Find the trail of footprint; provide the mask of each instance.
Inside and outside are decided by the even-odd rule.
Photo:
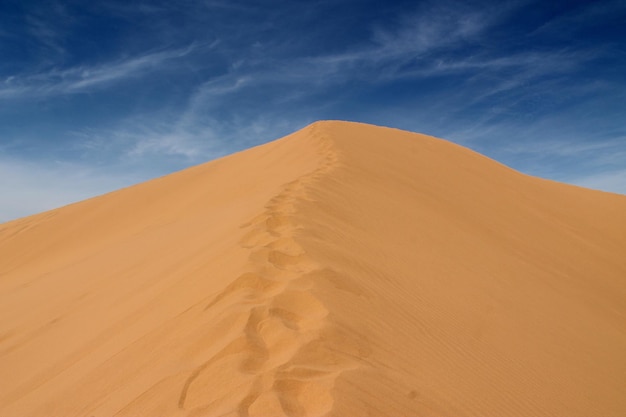
[[[232,341],[207,361],[194,369],[184,382],[183,387],[179,396],[178,405],[179,408],[184,408],[190,387],[203,372],[213,364],[228,356],[239,354],[245,352],[247,345],[247,341],[245,336],[240,336]]]
[[[334,339],[326,337],[330,324],[326,319],[329,313],[325,306],[300,281],[317,272],[328,275],[328,271],[320,268],[293,238],[300,229],[297,219],[298,205],[308,201],[307,188],[322,176],[326,175],[341,162],[332,145],[323,135],[313,133],[317,138],[322,161],[317,169],[283,186],[283,190],[268,201],[265,211],[242,226],[248,230],[240,242],[242,247],[250,250],[248,270],[255,271],[244,273],[222,291],[205,309],[227,309],[243,302],[250,306],[244,330],[244,335],[232,341],[222,350],[192,372],[185,383],[179,399],[179,408],[185,408],[189,393],[200,376],[210,371],[212,365],[235,355],[240,355],[240,371],[252,379],[247,391],[243,393],[236,409],[238,415],[244,417],[267,415],[294,417],[311,417],[324,415],[332,408],[332,388],[339,373],[355,367],[355,361],[328,347]]]

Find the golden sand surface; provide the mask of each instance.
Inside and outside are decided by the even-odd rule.
[[[373,416],[618,417],[626,416],[626,196],[590,190],[524,175],[463,147],[424,135],[350,122],[317,122],[285,138],[189,169],[85,201],[0,225],[0,417],[128,416],[357,417]]]

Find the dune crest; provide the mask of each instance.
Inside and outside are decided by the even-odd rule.
[[[337,158],[326,138],[318,134],[313,126],[308,136],[319,142],[321,163],[315,170],[288,183],[265,206],[265,211],[240,227],[246,232],[239,244],[251,253],[244,272],[215,297],[204,309],[216,315],[244,315],[245,326],[242,332],[222,341],[224,348],[196,368],[186,380],[178,402],[179,408],[209,415],[217,411],[212,399],[205,394],[235,371],[242,372],[245,382],[238,391],[237,416],[322,416],[331,411],[333,402],[331,391],[335,378],[345,370],[353,368],[356,362],[332,348],[343,342],[332,335],[337,332],[325,319],[329,312],[318,298],[308,291],[314,284],[317,275],[324,273],[323,268],[307,256],[306,251],[294,240],[299,226],[295,218],[298,202],[307,200],[306,188],[331,171],[337,162]],[[220,375],[220,369],[225,369],[226,375]]]
[[[158,179],[66,207],[0,225],[0,411],[0,415],[39,416],[284,416],[289,417],[358,416],[620,416],[626,414],[626,355],[626,197],[579,188],[526,176],[462,147],[425,135],[349,122],[318,122],[283,139]]]

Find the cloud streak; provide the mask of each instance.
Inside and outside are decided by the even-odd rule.
[[[27,75],[14,75],[6,77],[0,84],[0,99],[14,99],[37,98],[82,93],[99,89],[133,78],[139,77],[155,71],[162,71],[168,64],[175,63],[192,53],[197,46],[191,45],[183,48],[147,53],[139,56],[93,66],[81,66],[64,69],[54,69],[49,71]]]

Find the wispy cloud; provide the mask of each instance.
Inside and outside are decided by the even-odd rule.
[[[62,37],[57,28],[51,26],[48,19],[33,15],[26,17],[27,28],[30,34],[36,38],[40,44],[54,52],[55,54],[60,55],[65,54],[65,49],[63,45]]]
[[[448,2],[424,3],[411,13],[402,16],[392,25],[376,26],[371,29],[371,36],[368,42],[342,53],[311,57],[310,62],[340,70],[347,66],[371,67],[377,71],[387,68],[383,74],[401,76],[406,73],[417,75],[432,75],[431,69],[438,70],[463,70],[462,65],[456,65],[455,58],[461,58],[465,65],[479,66],[482,57],[477,57],[473,63],[466,59],[471,53],[464,52],[459,56],[459,50],[471,46],[476,47],[489,29],[508,17],[515,9],[521,7],[524,2],[504,2],[487,10],[469,6],[463,2],[447,1]],[[415,66],[428,68],[425,70],[416,70]]]
[[[28,14],[24,16],[24,26],[25,34],[30,37],[39,48],[39,58],[42,63],[46,63],[57,62],[64,59],[67,55],[66,46],[66,41],[69,34],[69,29],[75,21],[65,5],[59,1],[53,0],[40,7],[30,9]]]
[[[192,53],[197,45],[190,45],[189,47],[148,53],[134,57],[92,66],[80,66],[63,69],[56,69],[39,73],[25,75],[21,74],[9,76],[0,82],[0,99],[14,99],[63,95],[81,93],[103,88],[130,78],[138,77],[150,72],[163,70],[166,64],[174,62]]]
[[[210,126],[202,126],[199,122],[182,127],[176,118],[170,115],[162,116],[163,120],[158,121],[147,115],[142,116],[135,116],[116,125],[108,128],[92,129],[82,129],[72,133],[75,143],[75,149],[81,153],[84,160],[93,160],[97,158],[103,158],[110,163],[116,161],[141,161],[145,164],[155,158],[164,157],[177,157],[180,161],[170,161],[171,165],[195,163],[220,156],[219,150],[214,149],[217,143],[215,135]]]
[[[375,28],[373,35],[373,40],[377,50],[385,57],[403,56],[407,54],[416,55],[422,54],[458,43],[475,39],[500,16],[501,10],[493,10],[489,12],[482,10],[470,9],[462,3],[442,3],[431,3],[421,7],[415,12],[400,19],[396,28],[391,30],[387,28]]]
[[[595,2],[583,2],[569,12],[550,20],[536,29],[528,35],[535,36],[544,36],[547,34],[560,36],[567,40],[571,32],[582,30],[605,23],[607,18],[610,19],[622,20],[626,15],[626,6],[623,0],[606,0]]]
[[[81,154],[84,161],[101,160],[134,164],[138,162],[146,166],[164,164],[173,170],[214,159],[249,147],[261,143],[276,139],[300,128],[314,120],[309,118],[293,117],[286,119],[280,114],[265,113],[257,115],[250,115],[246,113],[231,112],[228,118],[219,118],[208,116],[196,106],[207,106],[205,99],[198,101],[194,95],[182,111],[160,114],[158,119],[149,114],[134,116],[109,128],[76,130],[72,133],[77,151]],[[212,92],[212,88],[202,89],[198,94],[208,94]]]
[[[416,79],[425,79],[452,75],[461,76],[466,75],[468,82],[483,82],[489,85],[487,89],[481,88],[480,94],[474,96],[473,100],[477,101],[521,87],[525,88],[534,81],[543,77],[565,74],[598,57],[600,52],[589,49],[585,50],[563,47],[511,52],[496,48],[484,48],[490,29],[503,22],[527,2],[504,2],[489,9],[477,9],[458,2],[427,3],[411,14],[400,18],[392,25],[372,26],[369,38],[338,53],[308,55],[296,57],[283,57],[274,50],[275,56],[255,56],[250,51],[249,56],[239,56],[237,63],[218,81],[221,85],[234,87],[219,93],[238,92],[240,88],[252,88],[268,84],[286,85],[307,83],[315,88],[332,86],[350,81],[365,80],[369,83],[385,83]]]

